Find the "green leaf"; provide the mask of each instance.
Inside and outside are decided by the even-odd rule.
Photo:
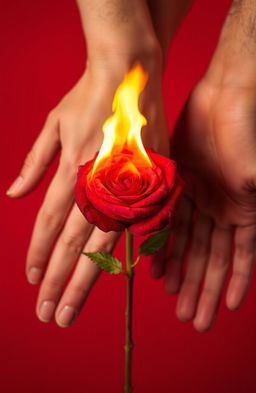
[[[160,250],[166,243],[168,239],[171,232],[171,230],[164,230],[166,231],[159,232],[152,235],[145,240],[141,245],[139,250],[139,254],[143,256],[145,256],[153,254]]]
[[[85,255],[101,268],[103,270],[112,274],[118,274],[122,272],[122,265],[120,261],[112,256],[112,255],[100,252],[90,253],[82,252],[80,253]]]

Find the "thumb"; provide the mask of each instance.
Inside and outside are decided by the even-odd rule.
[[[19,175],[9,188],[6,193],[9,197],[21,197],[33,190],[39,182],[60,147],[58,132],[58,119],[53,120],[51,114],[47,119],[47,120],[41,132],[26,157],[22,168]]]

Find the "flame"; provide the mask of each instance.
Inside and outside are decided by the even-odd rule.
[[[126,73],[124,79],[118,87],[115,93],[112,105],[113,114],[106,120],[103,126],[104,139],[100,150],[93,166],[92,174],[97,170],[103,168],[106,160],[121,152],[125,149],[132,153],[132,160],[136,166],[153,166],[144,148],[141,137],[141,127],[147,124],[146,118],[140,113],[138,105],[139,97],[145,86],[149,76],[147,74],[139,63],[136,63],[130,71]]]

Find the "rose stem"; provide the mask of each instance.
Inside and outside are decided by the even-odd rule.
[[[127,299],[125,316],[126,322],[126,341],[124,349],[125,349],[125,380],[124,393],[131,393],[133,389],[131,382],[131,376],[132,354],[133,345],[132,338],[132,314],[133,292],[133,287],[134,273],[132,265],[133,253],[133,235],[126,229],[126,279],[127,279],[126,283]]]

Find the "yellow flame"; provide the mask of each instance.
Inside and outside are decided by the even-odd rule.
[[[133,153],[133,162],[139,166],[152,166],[151,162],[144,148],[141,137],[141,127],[147,124],[146,118],[140,113],[138,105],[139,97],[145,86],[148,79],[148,76],[140,64],[141,63],[136,63],[130,71],[126,73],[124,79],[118,87],[115,93],[112,106],[113,114],[105,122],[103,126],[104,139],[100,150],[94,164],[92,174],[98,169],[104,167],[104,161],[108,158],[116,154],[121,153],[124,148]]]

